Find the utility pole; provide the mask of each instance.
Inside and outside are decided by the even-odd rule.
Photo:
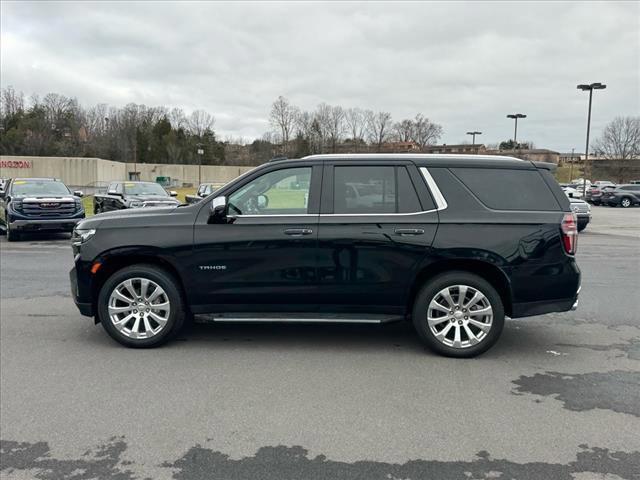
[[[571,160],[569,180],[569,184],[572,180],[573,176],[573,165],[575,160],[574,157],[574,152],[575,148],[572,148]]]
[[[590,125],[591,118],[592,98],[593,90],[605,89],[606,85],[602,84],[598,82],[599,83],[583,84],[577,85],[577,89],[584,91],[589,91],[588,117],[587,121],[586,144],[585,149],[584,172],[583,177],[583,199],[586,195],[586,184],[588,168],[589,147]]]

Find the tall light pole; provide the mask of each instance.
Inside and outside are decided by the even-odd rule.
[[[481,135],[482,133],[483,132],[476,131],[472,131],[470,132],[466,132],[467,135],[472,135],[472,146],[475,147],[475,136],[477,135]],[[474,152],[477,153],[474,147]]]
[[[197,148],[197,152],[199,159],[198,180],[198,181],[199,186],[201,183],[201,172],[202,160],[204,153],[203,144],[197,144],[198,150]]]
[[[586,195],[586,177],[588,169],[589,143],[592,101],[593,90],[605,89],[606,85],[598,82],[598,83],[585,84],[581,84],[577,85],[577,89],[584,91],[589,91],[589,98],[588,113],[587,126],[586,139],[584,168],[583,183],[583,199]]]
[[[518,113],[514,114],[509,114],[505,117],[510,118],[515,120],[514,139],[513,137],[514,145],[514,150],[516,149],[517,145],[517,131],[518,119],[520,118],[524,118],[528,117],[524,114]]]

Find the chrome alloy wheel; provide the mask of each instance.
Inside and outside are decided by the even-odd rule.
[[[429,305],[427,315],[427,321],[431,332],[440,342],[449,347],[462,349],[471,347],[483,341],[491,330],[493,319],[493,309],[487,297],[477,289],[466,285],[452,285],[441,290],[434,296]]]
[[[110,321],[118,331],[127,337],[134,339],[146,339],[154,336],[161,332],[167,323],[170,313],[170,304],[168,296],[162,287],[153,281],[145,278],[130,278],[117,285],[113,290],[109,298],[108,309]]]

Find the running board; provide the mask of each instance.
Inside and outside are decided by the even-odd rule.
[[[212,322],[219,323],[223,322],[227,323],[340,323],[373,324],[380,324],[404,320],[402,316],[397,315],[363,314],[343,314],[297,313],[235,313],[195,314],[195,320],[199,323],[208,323]]]

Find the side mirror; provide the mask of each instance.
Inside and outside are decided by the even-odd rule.
[[[169,192],[170,196],[173,197],[177,197],[178,193],[177,192],[172,190],[172,191]]]
[[[268,207],[269,201],[268,197],[262,194],[260,194],[259,196],[258,194],[257,200],[258,208],[263,209]]]
[[[84,195],[83,191],[77,190],[78,191],[74,191],[73,194],[74,196],[82,198]]]
[[[210,210],[209,219],[208,223],[224,223],[226,220],[227,204],[225,195],[224,196],[214,198],[211,204]]]

